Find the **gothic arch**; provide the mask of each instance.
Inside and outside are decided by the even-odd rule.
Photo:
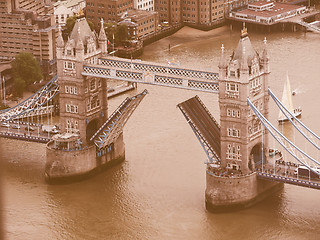
[[[89,144],[90,140],[90,139],[93,135],[93,134],[97,132],[99,124],[98,124],[99,122],[97,118],[96,118],[92,120],[87,124],[86,131],[86,139]]]
[[[258,167],[261,166],[262,162],[262,155],[263,157],[262,150],[262,143],[260,142],[258,143],[252,147],[252,148],[249,155],[248,167],[251,171],[255,171],[256,168],[260,168]],[[265,157],[267,156],[264,156],[264,163],[265,161]]]

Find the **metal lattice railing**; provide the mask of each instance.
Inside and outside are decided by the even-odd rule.
[[[134,111],[148,92],[149,91],[145,90],[143,92],[133,97],[129,98],[129,97],[124,100],[116,110],[112,113],[108,119],[91,138],[90,141],[93,141],[97,148],[100,149],[107,146],[111,143],[120,135],[123,130],[123,127],[126,123]]]
[[[20,118],[27,117],[28,115],[31,116],[33,111],[37,111],[41,112],[42,107],[46,104],[57,95],[59,91],[59,87],[57,83],[57,76],[55,76],[44,86],[37,92],[19,104],[11,108],[0,111],[0,121],[5,121],[5,122],[10,120]]]
[[[127,59],[123,59],[112,57],[108,58],[103,58],[99,59],[99,64],[105,66],[113,67],[121,69],[129,69],[143,71],[149,71],[154,73],[158,73],[167,74],[183,77],[187,77],[217,81],[218,79],[218,73],[188,69],[158,64],[156,65],[153,63],[142,61],[133,60]]]
[[[120,69],[108,66],[97,66],[91,65],[89,66],[84,66],[83,70],[82,75],[86,76],[95,77],[125,81],[132,82],[148,84],[161,86],[172,87],[184,89],[194,90],[206,92],[219,93],[219,86],[218,81],[209,80],[196,78],[197,77],[191,78],[178,76],[165,73],[162,74],[148,71],[125,69],[122,68]]]

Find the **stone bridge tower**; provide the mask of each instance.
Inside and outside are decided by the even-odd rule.
[[[264,50],[260,56],[253,48],[244,26],[237,48],[228,61],[224,55],[224,51],[223,46],[219,66],[219,90],[220,124],[221,160],[221,164],[220,168],[213,169],[209,166],[207,170],[206,179],[206,191],[205,196],[207,209],[215,212],[232,210],[247,207],[262,199],[275,190],[279,189],[284,184],[258,179],[255,170],[266,156],[266,151],[268,148],[268,134],[252,111],[247,101],[248,97],[264,116],[268,118],[268,114],[269,110],[268,105],[269,99],[268,90],[269,60],[266,48],[266,39]]]
[[[238,45],[229,62],[225,59],[223,46],[222,53],[219,65],[219,90],[220,121],[221,127],[221,161],[222,167],[229,169],[238,170],[245,174],[254,171],[255,164],[259,164],[262,158],[261,151],[268,149],[268,135],[267,131],[263,131],[262,124],[254,114],[247,102],[248,97],[267,119],[269,110],[268,105],[269,100],[268,89],[269,63],[266,46],[266,39],[265,42],[265,47],[261,56],[253,49],[249,37],[244,27]]]
[[[82,76],[83,65],[97,64],[100,57],[107,54],[107,38],[103,27],[101,27],[98,40],[94,32],[92,32],[85,18],[77,20],[67,42],[64,42],[60,28],[57,43],[57,66],[59,90],[60,118],[60,125],[61,133],[53,136],[51,141],[47,144],[45,174],[47,182],[64,182],[71,179],[78,179],[90,174],[103,167],[122,161],[124,158],[125,152],[122,133],[107,146],[98,150],[101,152],[98,156],[96,146],[89,141],[92,136],[108,118],[107,81],[103,79]],[[103,20],[100,25],[103,26]]]
[[[59,30],[59,34],[57,42],[57,63],[58,81],[60,88],[59,92],[60,114],[60,127],[62,133],[79,133],[81,140],[84,145],[88,144],[88,140],[102,123],[105,122],[108,116],[107,91],[107,81],[101,79],[85,77],[81,75],[84,63],[89,64],[98,64],[98,58],[107,53],[107,40],[104,28],[100,29],[99,39],[96,39],[94,32],[92,32],[85,18],[77,20],[66,44],[62,37],[61,30]]]

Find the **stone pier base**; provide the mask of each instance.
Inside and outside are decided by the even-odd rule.
[[[102,170],[115,165],[121,162],[125,159],[125,149],[123,141],[123,133],[99,156],[97,156],[97,151],[96,146],[92,145],[90,146],[84,147],[80,150],[76,150],[68,151],[53,148],[52,142],[47,143],[46,154],[45,177],[46,181],[51,184],[62,184],[81,180],[88,177],[93,175],[98,172]]]
[[[261,180],[257,179],[256,172],[249,175],[234,177],[221,177],[212,175],[207,172],[206,175],[206,183],[207,185],[205,195],[206,207],[208,211],[215,212],[224,212],[238,210],[249,207],[258,202],[262,200],[271,194],[283,188],[283,183],[279,183],[265,180]]]

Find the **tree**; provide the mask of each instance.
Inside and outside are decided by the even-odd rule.
[[[128,28],[126,24],[122,24],[118,26],[117,25],[116,32],[116,39],[117,43],[121,43],[125,42],[128,38]]]
[[[111,22],[106,22],[108,23],[104,23],[105,29],[107,36],[108,40],[111,42],[113,42],[113,36],[115,33],[116,25],[115,25]]]
[[[26,87],[34,83],[34,82],[38,82],[43,78],[42,73],[39,65],[37,61],[33,56],[31,53],[26,52],[22,52],[15,56],[15,60],[12,63],[12,73],[13,73],[15,89],[18,95],[21,96]]]
[[[65,32],[68,36],[70,34],[75,24],[77,17],[75,16],[70,16],[72,17],[68,17],[66,21],[66,27]]]
[[[19,76],[18,76],[14,78],[14,85],[16,93],[18,96],[22,96],[23,93],[25,89],[26,85],[25,81]]]
[[[95,28],[95,26],[93,22],[89,20],[87,20],[89,26],[92,32]]]

